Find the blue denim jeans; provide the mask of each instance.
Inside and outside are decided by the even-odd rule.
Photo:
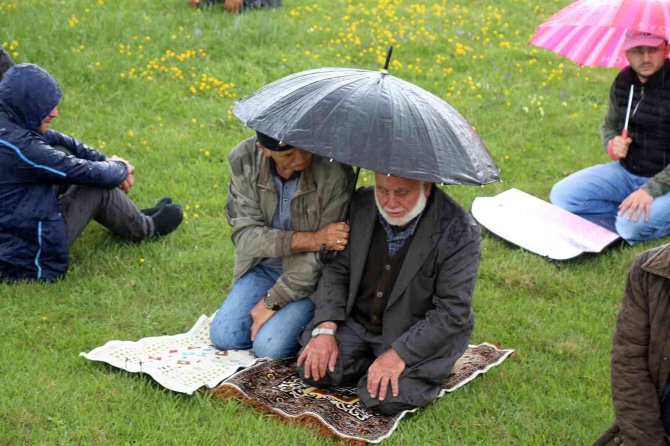
[[[606,164],[596,165],[579,171],[554,184],[549,198],[554,205],[578,215],[590,221],[617,233],[628,242],[632,244],[637,242],[657,239],[670,234],[670,193],[655,198],[650,208],[650,217],[648,222],[644,222],[644,215],[640,216],[637,223],[627,219],[627,215],[619,216],[619,205],[626,197],[646,183],[650,178],[635,175],[629,172],[617,162],[611,162]]]
[[[246,273],[237,280],[212,321],[210,331],[210,339],[215,348],[222,350],[245,349],[253,348],[256,357],[269,357],[273,359],[280,359],[295,354],[299,348],[298,336],[313,316],[314,306],[311,300],[307,298],[291,302],[280,309],[260,329],[253,343],[250,338],[250,331],[252,323],[250,312],[276,282],[280,275],[277,271],[258,265]]]

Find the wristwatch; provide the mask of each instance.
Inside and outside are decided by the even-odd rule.
[[[336,329],[334,329],[315,327],[312,332],[312,337],[315,337],[321,334],[325,334],[329,335],[334,336],[336,332]]]
[[[277,301],[272,298],[270,293],[269,292],[265,295],[264,299],[264,303],[266,308],[273,311],[277,311],[281,308]]]

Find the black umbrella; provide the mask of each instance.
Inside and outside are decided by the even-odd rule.
[[[362,167],[380,173],[446,184],[485,184],[499,180],[499,169],[476,132],[460,113],[443,100],[417,86],[388,74],[386,68],[382,71],[336,68],[323,68],[300,72],[275,81],[237,102],[232,110],[234,114],[250,127],[274,138],[317,154],[349,165]]]

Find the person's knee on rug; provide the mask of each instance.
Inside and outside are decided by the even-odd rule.
[[[441,387],[441,383],[432,383],[424,379],[420,379],[409,377],[404,372],[398,380],[398,394],[394,396],[391,385],[388,386],[384,400],[379,399],[379,395],[372,397],[368,390],[368,376],[366,375],[361,378],[357,385],[357,392],[362,402],[367,408],[376,410],[387,416],[392,416],[397,414],[402,411],[425,407],[437,398]]]

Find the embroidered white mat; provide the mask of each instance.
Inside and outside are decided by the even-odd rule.
[[[187,333],[154,337],[147,337],[135,342],[113,340],[87,353],[82,352],[80,355],[90,360],[104,362],[121,369],[134,373],[140,372],[148,374],[162,386],[176,392],[191,394],[201,387],[214,387],[241,368],[249,367],[257,361],[251,350],[240,350],[220,351],[211,346],[209,339],[210,318],[203,314]]]

